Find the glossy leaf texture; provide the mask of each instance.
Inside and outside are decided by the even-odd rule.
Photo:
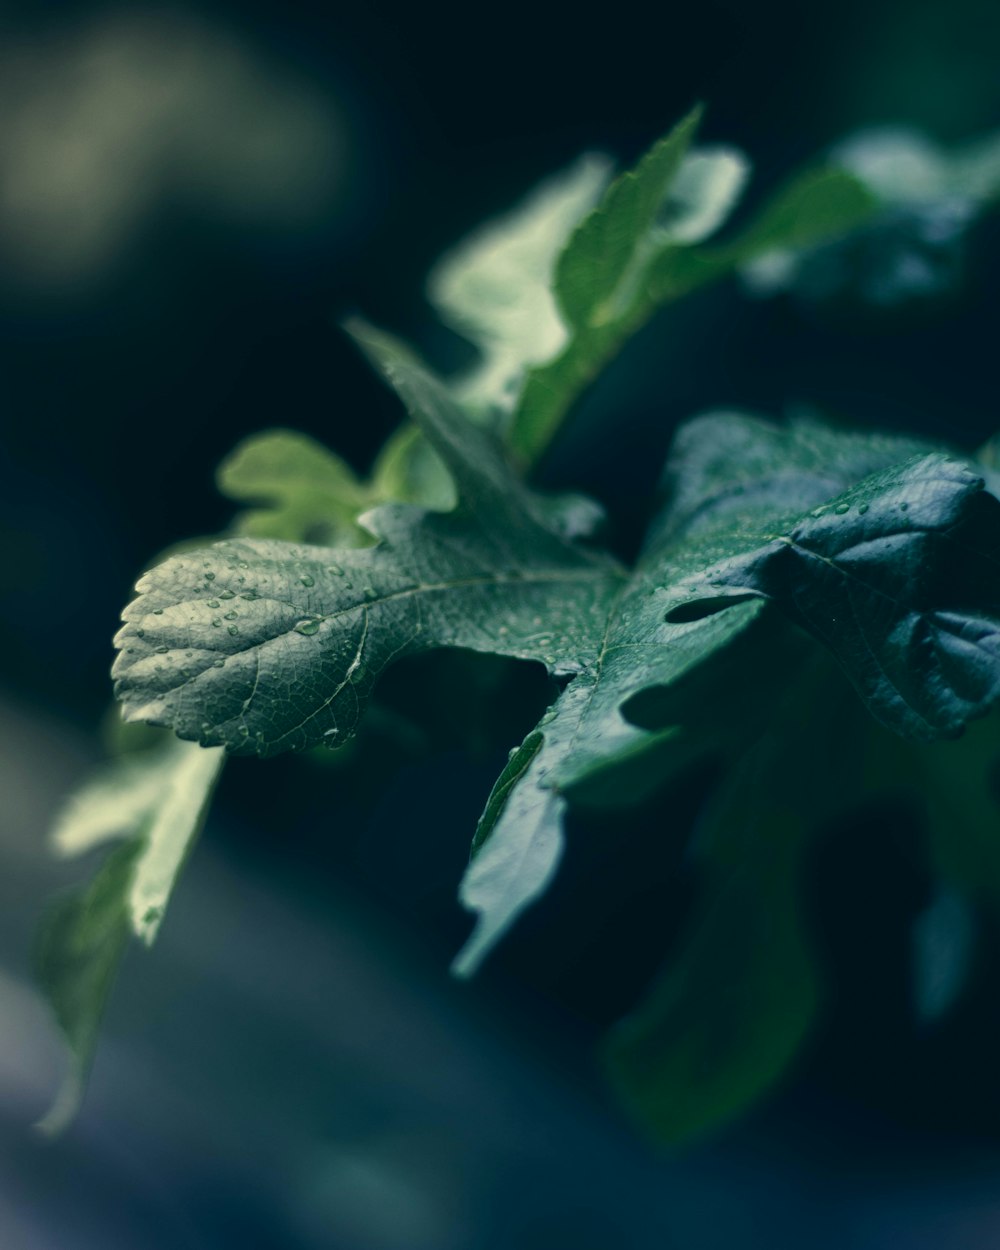
[[[864,532],[896,553],[890,499],[922,519],[928,479],[907,465],[880,478],[877,490],[867,479],[913,457],[914,445],[905,440],[837,433],[807,421],[780,428],[740,416],[714,416],[691,423],[679,436],[667,473],[668,502],[636,567],[630,571],[569,537],[562,511],[522,485],[489,432],[469,422],[442,385],[404,350],[383,335],[359,325],[354,333],[404,401],[454,478],[460,504],[448,515],[402,505],[380,508],[363,519],[378,542],[371,548],[340,550],[240,539],[169,560],[143,577],[118,639],[117,688],[128,718],[170,725],[184,737],[261,757],[322,742],[335,746],[353,733],[376,677],[393,659],[428,648],[459,647],[542,662],[564,689],[502,776],[482,822],[460,897],[479,917],[477,929],[455,967],[470,972],[520,911],[544,889],[559,861],[564,803],[603,772],[648,753],[665,770],[672,752],[689,759],[690,724],[699,720],[706,661],[734,647],[759,613],[766,590],[752,580],[811,504],[839,519],[840,500],[885,497]],[[777,601],[788,610],[828,598],[838,614],[840,582],[812,589],[811,570]],[[901,577],[916,599],[934,609],[941,579],[916,560]],[[859,603],[866,630],[885,629],[881,597]],[[974,477],[959,464],[926,455],[917,464],[951,465],[963,499]],[[704,595],[748,600],[721,611],[701,611]],[[728,731],[721,723],[699,736],[703,750]],[[677,609],[697,605],[693,619],[676,620]],[[837,635],[822,638],[844,662]],[[819,633],[808,610],[801,620]],[[749,730],[754,708],[739,724]]]
[[[982,476],[944,453],[931,453],[871,474],[836,498],[765,534],[745,530],[733,536],[733,553],[675,590],[679,601],[668,609],[668,619],[686,619],[751,593],[771,600],[833,651],[875,717],[901,735],[927,741],[960,733],[970,719],[986,713],[1000,697],[1000,501],[985,490]]]

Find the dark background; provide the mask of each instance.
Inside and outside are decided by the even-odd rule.
[[[540,5],[468,6],[252,4],[179,7],[9,4],[0,16],[0,541],[0,718],[4,806],[0,987],[0,1243],[15,1250],[109,1246],[458,1247],[554,1246],[986,1246],[1000,1239],[1000,1102],[989,960],[969,1000],[931,1030],[916,1028],[908,999],[908,929],[929,891],[904,835],[877,820],[824,853],[814,912],[836,994],[828,1022],[776,1099],[742,1125],[681,1159],[661,1159],[609,1107],[590,1054],[594,1037],[642,988],[686,903],[674,846],[651,808],[616,819],[613,856],[596,825],[579,822],[565,878],[472,987],[455,987],[443,971],[469,924],[453,899],[474,821],[504,752],[529,723],[500,700],[483,742],[468,742],[446,661],[405,671],[388,693],[402,709],[434,693],[430,745],[414,751],[377,742],[350,771],[236,763],[155,952],[133,956],[121,981],[85,1112],[64,1142],[40,1149],[28,1134],[57,1080],[56,1043],[28,979],[31,931],[50,891],[81,869],[49,866],[42,838],[59,800],[99,755],[112,630],[139,567],[175,539],[222,529],[232,510],[213,490],[213,466],[246,433],[282,424],[310,432],[364,468],[400,413],[337,331],[337,318],[356,310],[414,340],[443,368],[463,360],[463,345],[433,324],[422,296],[423,275],[446,247],[588,147],[629,161],[699,98],[708,104],[704,138],[741,145],[756,162],[750,204],[789,171],[858,126],[903,122],[951,144],[1000,126],[1000,8],[967,0],[944,5],[885,1],[834,6],[616,6],[599,14]],[[995,432],[997,230],[989,219],[974,231],[958,291],[891,312],[743,300],[734,284],[689,300],[657,318],[589,398],[540,469],[545,485],[585,487],[610,505],[623,551],[632,545],[675,422],[707,406],[737,405],[776,415],[791,401],[972,446]],[[709,778],[671,797],[679,830]],[[531,672],[511,677],[529,702],[545,695]],[[482,663],[483,700],[499,672]]]

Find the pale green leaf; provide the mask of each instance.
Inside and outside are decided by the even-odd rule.
[[[563,346],[568,335],[552,294],[552,276],[555,260],[573,229],[594,204],[608,180],[608,162],[600,156],[584,156],[574,167],[547,181],[510,214],[479,229],[440,260],[428,277],[428,296],[446,323],[477,345],[482,359],[468,374],[452,383],[458,398],[474,407],[509,407],[515,399],[526,369],[553,357]]]
[[[309,437],[291,430],[272,430],[247,437],[221,464],[216,474],[219,491],[238,503],[264,505],[238,515],[234,524],[235,531],[240,534],[338,545],[357,540],[356,516],[373,502],[370,492],[345,462]]]
[[[62,854],[78,854],[115,838],[125,842],[109,854],[89,885],[58,904],[40,929],[37,973],[70,1049],[71,1064],[68,1077],[42,1127],[49,1132],[60,1132],[76,1112],[96,1046],[99,1024],[130,935],[150,946],[155,938],[180,871],[201,828],[223,760],[223,753],[165,737],[160,745],[110,763],[68,801],[54,828],[55,843]]]

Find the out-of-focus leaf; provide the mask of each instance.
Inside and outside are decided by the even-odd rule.
[[[217,472],[218,489],[237,503],[264,505],[237,515],[233,528],[239,534],[332,544],[362,540],[355,524],[358,514],[373,503],[370,492],[344,461],[308,436],[289,430],[273,430],[247,437],[222,463]]]
[[[482,358],[469,374],[452,384],[458,398],[472,407],[508,407],[513,403],[527,368],[551,358],[562,348],[568,335],[552,294],[553,265],[570,234],[595,203],[608,181],[608,160],[598,156],[584,156],[570,169],[544,183],[510,214],[481,228],[440,259],[428,278],[428,295],[445,322],[478,346]]]
[[[113,839],[124,839],[126,844],[110,853],[88,887],[58,903],[43,926],[38,947],[38,974],[70,1049],[71,1065],[67,1080],[43,1126],[50,1133],[63,1129],[75,1113],[93,1057],[99,1023],[130,934],[149,946],[154,941],[181,868],[201,828],[223,760],[223,754],[165,736],[159,746],[123,757],[106,767],[70,799],[54,826],[56,848],[64,855],[80,854]]]
[[[788,288],[813,301],[852,297],[870,305],[889,307],[950,292],[962,278],[964,241],[970,226],[1000,197],[1000,139],[996,135],[948,152],[917,131],[895,129],[865,130],[841,143],[829,154],[831,163],[863,183],[877,207],[866,226],[840,243],[813,249],[776,245],[746,265],[745,273],[750,289],[763,295]]]
[[[822,662],[806,667],[797,687],[783,699],[770,725],[732,768],[712,797],[694,836],[705,874],[701,903],[664,970],[640,1006],[611,1032],[605,1051],[613,1082],[638,1121],[661,1141],[674,1144],[710,1133],[750,1106],[785,1073],[814,1024],[823,996],[807,924],[803,885],[804,858],[818,832],[858,801],[864,737],[852,731],[859,711],[845,700],[844,683]]]
[[[79,1107],[97,1041],[100,1022],[130,934],[128,899],[139,845],[131,840],[111,853],[86,889],[55,904],[39,930],[36,953],[37,974],[70,1049],[70,1068],[53,1106],[37,1127],[47,1134],[58,1134],[71,1122]]]

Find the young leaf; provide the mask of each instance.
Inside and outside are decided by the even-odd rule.
[[[112,852],[88,886],[59,903],[41,928],[37,956],[38,975],[71,1051],[71,1070],[55,1104],[40,1126],[47,1132],[60,1132],[75,1114],[93,1057],[99,1024],[130,934],[150,946],[155,939],[176,880],[203,822],[223,760],[222,751],[207,751],[169,737],[159,746],[117,761],[71,798],[54,829],[55,843],[62,854],[79,854],[112,839],[125,838],[125,844]]]
[[[842,170],[818,169],[797,176],[766,205],[757,218],[731,241],[714,246],[703,241],[724,223],[741,194],[749,169],[740,154],[727,150],[688,151],[698,119],[696,110],[649,152],[638,167],[613,183],[596,209],[577,229],[556,266],[556,294],[572,334],[560,355],[530,371],[508,428],[509,443],[523,462],[533,463],[549,444],[570,406],[588,383],[660,306],[722,277],[758,256],[779,251],[790,255],[855,229],[873,214],[877,202],[856,177]]]
[[[551,292],[554,261],[577,224],[592,208],[608,180],[608,163],[604,157],[584,156],[575,166],[542,184],[510,214],[481,228],[438,261],[428,278],[428,296],[444,322],[477,345],[482,359],[466,376],[451,383],[457,397],[473,409],[507,408],[513,403],[527,368],[555,356],[565,343],[567,333]]]
[[[219,466],[216,480],[220,492],[236,502],[267,505],[238,515],[234,527],[239,534],[336,545],[365,541],[356,526],[356,517],[374,502],[369,491],[345,462],[308,436],[289,430],[273,430],[247,437]]]

